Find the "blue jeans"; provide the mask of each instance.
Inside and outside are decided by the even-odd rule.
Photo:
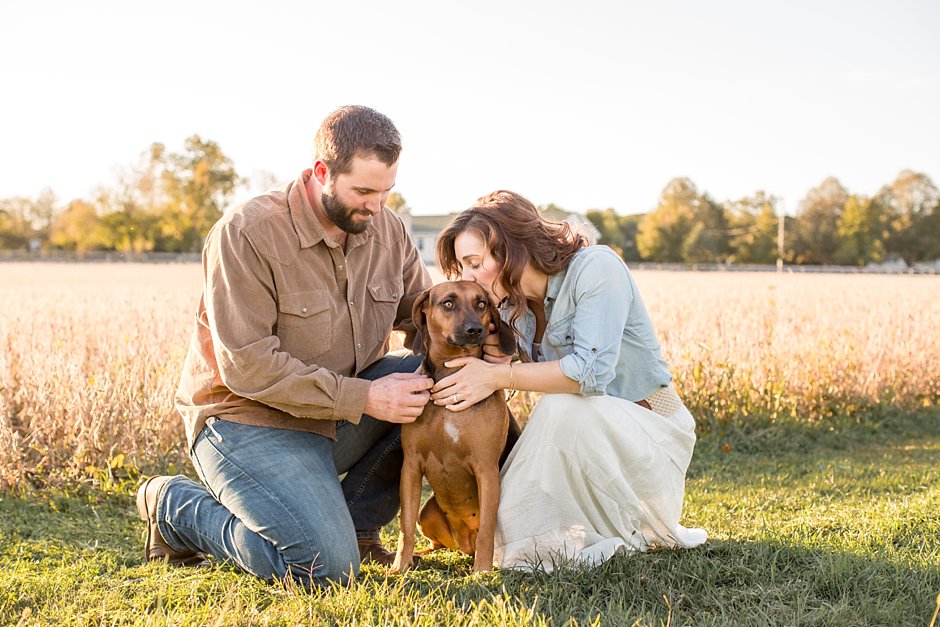
[[[399,508],[399,482],[402,460],[400,426],[363,416],[358,426],[345,421],[338,422],[336,442],[314,433],[254,426],[212,419],[196,438],[190,455],[204,486],[181,475],[168,483],[157,501],[157,518],[161,535],[174,549],[200,551],[233,563],[259,577],[270,580],[290,578],[305,586],[344,582],[358,574],[360,558],[355,530],[375,530],[392,521]],[[422,358],[402,350],[388,355],[360,373],[359,378],[373,380],[394,372],[414,372]]]

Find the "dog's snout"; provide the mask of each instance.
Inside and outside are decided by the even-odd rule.
[[[454,337],[455,341],[454,343],[465,347],[474,346],[480,346],[483,342],[484,338],[483,327],[479,321],[475,320],[473,321],[464,323],[457,326]]]
[[[478,323],[469,323],[464,326],[464,333],[471,337],[477,337],[482,335],[483,329],[482,325]]]

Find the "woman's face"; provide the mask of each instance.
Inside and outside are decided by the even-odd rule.
[[[476,232],[467,230],[457,235],[454,241],[454,248],[455,256],[461,266],[461,280],[474,281],[484,287],[493,303],[498,303],[509,294],[497,281],[498,265],[489,252],[482,237]]]

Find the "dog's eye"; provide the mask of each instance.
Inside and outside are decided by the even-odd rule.
[[[487,305],[486,301],[480,300],[482,301],[478,301],[477,307],[481,310],[485,310],[487,306]]]
[[[442,307],[445,309],[449,310],[454,308],[454,302],[450,300],[447,300],[442,302]]]

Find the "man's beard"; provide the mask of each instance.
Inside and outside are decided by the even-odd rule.
[[[365,214],[366,212],[353,209],[347,206],[338,198],[334,195],[327,194],[325,191],[321,195],[321,202],[324,208],[327,218],[344,232],[355,234],[364,232],[367,228],[369,223],[368,217],[358,222],[354,220],[355,213]]]

